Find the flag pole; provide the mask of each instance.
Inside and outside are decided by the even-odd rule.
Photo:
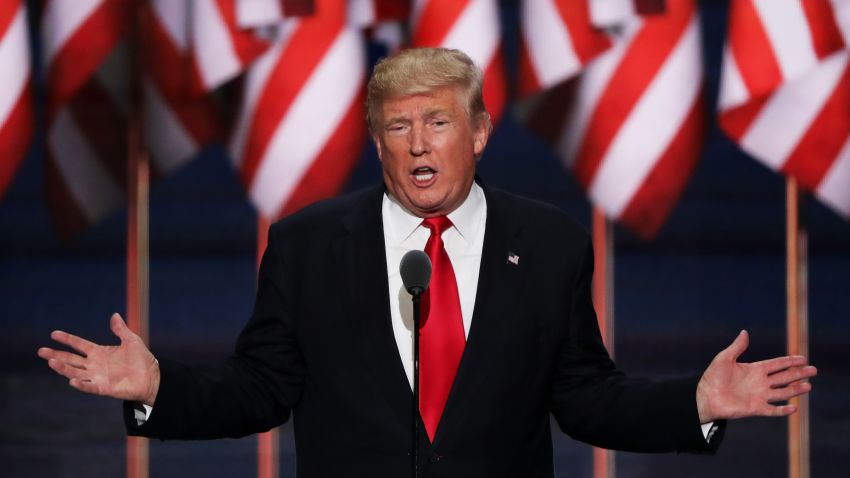
[[[593,300],[597,315],[598,324],[606,347],[611,357],[614,358],[614,231],[613,224],[600,208],[594,207],[592,214],[592,237],[595,265],[593,279]],[[614,451],[593,447],[593,478],[615,478],[616,474],[615,463],[615,455]]]
[[[274,429],[258,434],[257,453],[257,474],[258,478],[277,478],[279,475],[279,427]],[[258,214],[257,225],[257,242],[256,261],[258,269],[264,252],[267,246],[267,237],[270,224],[270,220],[261,214]]]
[[[808,243],[808,234],[801,212],[802,195],[796,179],[788,178],[786,182],[786,210],[787,316],[787,354],[792,355],[808,355],[808,314],[807,291],[808,259],[807,255]],[[797,408],[797,412],[788,417],[788,442],[789,478],[810,478],[809,435],[809,411],[808,394],[790,400]]]
[[[127,148],[128,162],[127,192],[128,210],[126,263],[127,307],[127,324],[130,329],[141,337],[145,343],[149,343],[149,327],[148,316],[149,294],[149,159],[143,145],[141,87],[141,35],[143,31],[141,24],[141,1],[134,4],[134,14],[131,18],[130,53],[130,111],[128,117]],[[128,478],[147,478],[149,474],[149,440],[141,437],[127,437],[126,454],[127,467],[126,472]]]

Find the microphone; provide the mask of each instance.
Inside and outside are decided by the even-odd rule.
[[[411,250],[402,257],[399,268],[404,287],[411,295],[413,310],[413,397],[411,415],[413,425],[412,430],[413,434],[411,443],[412,477],[419,478],[419,435],[420,431],[419,418],[419,335],[421,310],[420,305],[421,296],[427,288],[431,278],[432,266],[430,259],[426,253],[420,250]]]
[[[421,295],[427,288],[430,280],[432,269],[431,262],[427,254],[420,250],[411,250],[405,254],[401,260],[399,268],[402,280],[405,288],[411,295],[416,296]]]

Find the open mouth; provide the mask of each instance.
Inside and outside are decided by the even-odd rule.
[[[432,180],[436,172],[436,171],[429,167],[420,167],[413,170],[412,175],[414,179],[417,183],[423,184],[427,183]]]

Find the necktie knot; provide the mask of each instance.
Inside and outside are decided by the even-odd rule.
[[[427,218],[423,220],[422,225],[430,230],[432,235],[441,236],[443,232],[447,229],[452,226],[451,220],[446,216],[436,216],[438,217]]]

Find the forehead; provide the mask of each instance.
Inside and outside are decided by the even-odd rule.
[[[449,113],[465,113],[465,109],[462,105],[459,90],[453,87],[443,87],[427,92],[400,96],[386,99],[382,104],[382,111],[385,119],[397,116],[409,116],[426,114],[443,111]]]

